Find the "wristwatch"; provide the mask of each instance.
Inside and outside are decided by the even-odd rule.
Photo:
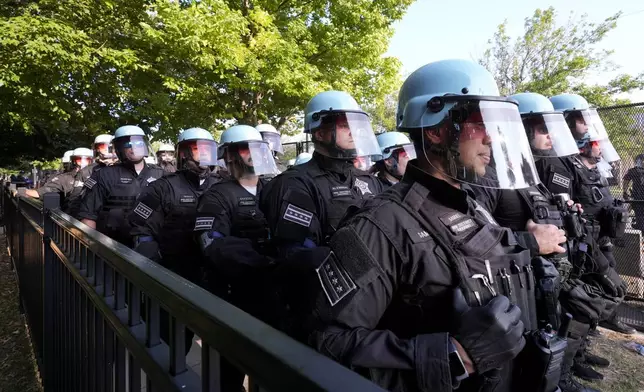
[[[469,377],[469,375],[454,343],[448,338],[448,357],[452,382],[452,388],[455,389],[459,387],[461,381]]]

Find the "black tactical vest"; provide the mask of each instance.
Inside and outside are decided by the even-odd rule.
[[[106,185],[110,187],[107,197],[103,202],[102,208],[98,215],[97,224],[98,230],[107,235],[129,246],[131,242],[129,221],[128,216],[136,200],[142,189],[152,182],[161,177],[164,173],[159,169],[150,169],[146,166],[137,177],[134,171],[120,165],[115,165],[102,170],[101,176]]]
[[[598,169],[589,169],[579,160],[575,158],[574,163],[576,177],[574,194],[575,200],[583,206],[585,215],[593,216],[597,218],[602,208],[612,207],[614,198],[611,194],[608,182],[601,174]]]

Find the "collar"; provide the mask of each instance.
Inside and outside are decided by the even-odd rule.
[[[470,186],[466,184],[462,184],[460,189],[456,188],[445,181],[437,178],[422,170],[417,166],[418,160],[413,160],[408,162],[405,174],[401,182],[409,184],[416,182],[430,190],[432,198],[436,200],[442,205],[459,211],[463,213],[468,213],[470,206],[469,199],[475,199],[475,195]]]
[[[198,174],[190,170],[179,170],[177,173],[183,176],[192,187],[196,189],[200,188],[200,179]],[[211,176],[209,176],[205,178],[204,185],[208,183],[210,179]]]
[[[348,176],[350,172],[355,172],[356,170],[354,166],[352,161],[348,160],[340,159],[335,159],[327,157],[317,152],[314,152],[311,161],[315,163],[320,174],[324,174],[324,172],[332,172]]]

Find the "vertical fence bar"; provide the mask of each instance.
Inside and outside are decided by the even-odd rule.
[[[115,376],[115,392],[126,392],[126,352],[125,348],[120,339],[116,338],[116,350],[114,362]]]
[[[55,388],[55,364],[59,361],[55,358],[57,334],[55,315],[57,293],[56,280],[55,255],[51,247],[52,238],[54,235],[55,229],[54,224],[49,214],[49,211],[59,206],[60,197],[58,193],[49,193],[44,195],[43,202],[43,294],[43,334],[42,339],[44,347],[43,354],[43,364],[44,368],[43,375],[43,383],[46,390],[50,390]]]
[[[114,298],[114,309],[119,310],[124,309],[125,305],[126,291],[125,289],[126,285],[126,281],[124,277],[119,273],[115,271],[114,276],[115,274]]]
[[[176,375],[180,374],[186,370],[185,349],[185,325],[177,320],[174,316],[169,315],[170,325],[170,372],[172,375]]]
[[[150,297],[146,296],[145,298],[146,312],[146,346],[149,348],[156,346],[160,343],[160,307],[158,302]]]
[[[105,379],[106,375],[104,358],[105,344],[105,331],[103,318],[100,312],[96,311],[94,315],[94,321],[96,333],[95,334],[95,347],[94,358],[96,378],[95,387],[96,392],[105,392]]]
[[[137,360],[132,355],[128,353],[128,383],[129,391],[141,391],[141,368]]]
[[[220,354],[206,343],[202,343],[201,354],[201,365],[202,373],[201,377],[202,383],[202,392],[221,392]]]
[[[133,284],[128,282],[129,288],[128,323],[129,326],[134,326],[140,324],[141,320],[141,292],[139,288]]]
[[[109,325],[104,320],[103,327],[105,331],[104,336],[104,353],[105,381],[104,379],[105,390],[109,392],[113,390],[114,380],[114,367],[115,343],[115,338],[114,333]]]

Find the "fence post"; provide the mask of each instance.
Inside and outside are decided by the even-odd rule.
[[[56,305],[54,301],[55,296],[53,292],[57,289],[54,285],[54,280],[55,256],[50,244],[54,233],[54,224],[51,218],[50,211],[60,207],[60,195],[57,193],[46,193],[43,200],[42,221],[43,233],[43,299],[43,334],[42,338],[43,346],[43,384],[45,392],[55,390],[53,383],[55,379],[54,370],[54,362],[61,359],[55,357],[59,354],[54,351],[54,340],[56,337],[52,335],[56,330],[54,327],[54,309]]]

